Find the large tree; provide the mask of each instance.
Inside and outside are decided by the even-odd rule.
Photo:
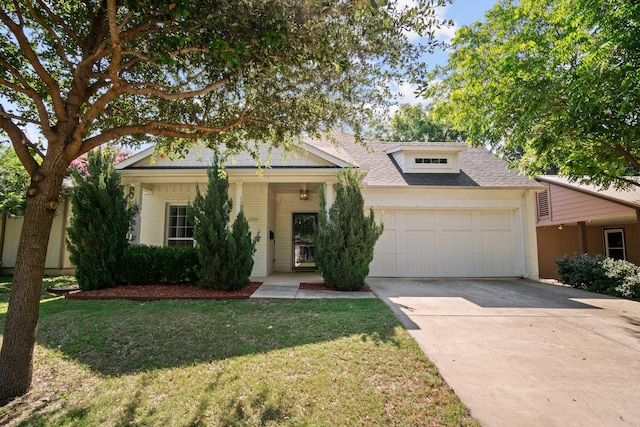
[[[376,138],[385,141],[408,142],[423,142],[427,141],[438,142],[448,142],[465,141],[466,135],[462,132],[451,129],[449,126],[433,117],[429,106],[403,104],[399,108],[392,116],[390,120],[382,122],[378,127],[375,134]]]
[[[298,134],[316,134],[344,124],[358,133],[371,114],[371,107],[386,101],[390,80],[402,79],[421,66],[420,58],[431,42],[417,46],[408,40],[412,32],[428,34],[434,22],[433,3],[444,4],[444,0],[422,0],[416,8],[406,8],[393,2],[380,6],[365,0],[328,0],[320,2],[303,0],[235,0],[231,1],[177,0],[36,0],[4,1],[0,13],[0,129],[7,135],[31,179],[26,208],[0,356],[0,400],[25,393],[30,386],[40,291],[48,238],[61,187],[69,162],[91,149],[114,140],[133,145],[153,137],[160,149],[170,153],[183,153],[195,139],[205,140],[213,149],[224,143],[228,150],[248,149],[248,140],[287,146]],[[38,128],[46,145],[40,162],[33,154],[39,150],[23,129],[26,123]]]
[[[640,89],[640,4],[634,0],[503,0],[487,13],[484,21],[460,29],[452,42],[453,51],[446,66],[440,67],[431,76],[432,82],[426,93],[437,100],[434,112],[458,129],[466,131],[471,142],[477,145],[491,144],[529,175],[544,173],[548,166],[556,167],[559,174],[588,183],[623,186],[629,182],[625,177],[640,172]]]

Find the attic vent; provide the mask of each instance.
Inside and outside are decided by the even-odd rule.
[[[545,218],[550,216],[549,200],[548,193],[548,189],[538,193],[538,218]]]
[[[415,158],[415,163],[418,164],[448,164],[448,159],[446,158]]]

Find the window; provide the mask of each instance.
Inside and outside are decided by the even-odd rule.
[[[187,216],[187,206],[169,206],[167,240],[167,246],[193,246],[193,225]]]
[[[605,250],[606,256],[615,259],[622,260],[626,260],[625,240],[624,235],[624,229],[619,228],[615,229],[604,229],[604,238]]]
[[[538,204],[537,202],[538,208],[538,218],[545,218],[550,216],[549,197],[548,190],[545,190],[537,194],[538,198],[537,197]]]
[[[446,158],[415,158],[415,163],[418,164],[448,164],[448,159]]]

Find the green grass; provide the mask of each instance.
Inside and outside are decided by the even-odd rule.
[[[282,426],[477,425],[422,352],[386,306],[378,300],[273,300],[185,301],[132,302],[126,301],[73,301],[43,293],[36,351],[33,387],[29,393],[0,408],[0,425],[25,426],[131,426],[136,425],[201,426]],[[4,324],[10,285],[0,279],[0,324]]]

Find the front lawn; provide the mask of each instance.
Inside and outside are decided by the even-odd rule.
[[[128,301],[72,301],[43,292],[32,392],[0,408],[0,425],[48,426],[85,425],[259,426],[442,425],[458,426],[477,425],[409,335],[380,300],[261,300],[132,302]],[[0,325],[4,326],[9,284],[0,280]]]

